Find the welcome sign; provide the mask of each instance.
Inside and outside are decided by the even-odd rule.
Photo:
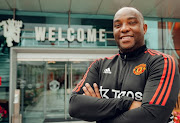
[[[70,42],[72,42],[76,40],[79,42],[83,42],[85,40],[88,42],[96,42],[97,38],[99,41],[100,42],[105,42],[105,34],[106,30],[104,29],[99,29],[97,32],[97,29],[90,29],[84,30],[83,28],[79,28],[76,30],[73,28],[68,28],[65,32],[65,34],[60,27],[57,29],[54,27],[35,27],[35,36],[37,41],[45,41],[46,37],[48,37],[48,40],[51,41],[57,41],[55,40],[62,41],[66,41],[66,40]],[[45,32],[48,31],[48,33]],[[56,33],[57,31],[57,35]]]
[[[61,41],[59,42],[67,41],[71,43],[71,42],[76,41],[80,43],[81,43],[84,41],[90,42],[94,42],[98,41],[101,42],[105,42],[106,40],[106,33],[105,35],[106,30],[105,29],[101,29],[89,28],[84,29],[82,28],[75,28],[77,29],[71,28],[67,28],[65,29],[61,27],[53,27],[39,26],[37,25],[32,28],[34,28],[31,34],[35,33],[35,40],[38,41],[42,42],[46,40],[51,41]],[[0,27],[3,26],[3,34],[5,38],[6,36],[6,41],[9,47],[13,46],[13,44],[12,42],[14,41],[18,43],[20,42],[20,38],[22,40],[20,37],[21,29],[23,25],[23,23],[24,22],[11,19],[6,20],[8,21],[4,21],[0,22]],[[32,24],[31,26],[33,26]],[[66,26],[65,24],[64,26]]]

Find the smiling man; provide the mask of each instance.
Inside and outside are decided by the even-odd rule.
[[[153,50],[146,48],[144,41],[144,36],[147,30],[147,26],[144,22],[143,16],[137,9],[130,7],[121,8],[115,15],[113,22],[113,31],[116,42],[119,48],[119,53],[111,57],[97,60],[92,63],[88,69],[84,77],[74,89],[72,95],[70,99],[69,108],[70,116],[89,121],[97,121],[97,123],[163,123],[174,122],[169,120],[173,109],[175,105],[177,98],[179,90],[179,74],[177,65],[172,57],[166,54]]]
[[[122,8],[124,9],[120,9],[115,15],[114,20],[114,24],[113,22],[114,27],[113,31],[115,39],[119,48],[122,53],[125,52],[130,52],[144,45],[144,34],[145,34],[147,30],[147,26],[148,25],[144,24],[144,20],[142,14],[137,11],[136,9],[132,8],[126,9],[128,8]]]

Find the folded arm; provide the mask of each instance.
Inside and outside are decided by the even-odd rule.
[[[135,121],[139,123],[166,123],[174,107],[176,102],[179,89],[179,74],[177,66],[172,58],[168,56],[166,63],[164,63],[165,59],[160,59],[152,62],[151,65],[152,66],[149,70],[149,75],[144,91],[142,103],[141,107],[136,108],[136,105],[132,110],[128,110],[136,103],[129,97],[122,97],[118,99],[103,99],[95,97],[90,96],[82,95],[84,92],[82,87],[79,92],[75,92],[72,96],[70,100],[70,106],[69,110],[71,116],[85,120],[92,121],[99,121],[103,123],[134,123]],[[94,82],[99,82],[99,79],[89,79],[87,78],[85,82],[90,84],[92,86]],[[83,88],[86,84],[82,84]],[[94,81],[87,81],[92,80]]]
[[[122,114],[117,115],[112,118],[108,118],[104,120],[102,120],[102,123],[134,123],[134,121],[138,123],[167,123],[172,111],[173,110],[178,96],[179,90],[179,86],[180,78],[177,65],[172,57],[167,55],[168,56],[164,55],[164,57],[160,59],[154,61],[150,63],[149,74],[149,76],[145,87],[143,96],[142,105],[139,107],[132,110],[127,111]]]
[[[91,64],[83,78],[75,88],[70,98],[69,105],[69,112],[70,116],[84,120],[91,121],[97,121],[102,120],[108,117],[111,118],[118,114],[121,114],[128,110],[131,105],[133,101],[134,100],[130,97],[123,97],[119,99],[112,98],[110,99],[105,99],[100,97],[100,93],[98,96],[98,98],[92,94],[91,96],[86,96],[89,94],[84,95],[82,94],[86,92],[86,90],[82,88],[86,86],[84,85],[89,82],[89,86],[94,88],[93,83],[97,83],[97,86],[95,87],[98,87],[99,77],[99,70],[98,66],[99,61],[96,61]]]

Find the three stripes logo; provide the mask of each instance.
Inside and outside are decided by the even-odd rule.
[[[112,73],[110,69],[111,68],[108,68],[104,69],[103,73],[107,74],[111,74]]]
[[[159,81],[159,84],[152,98],[149,103],[149,104],[153,104],[165,106],[167,102],[171,92],[172,86],[174,81],[175,71],[176,67],[174,59],[173,60],[172,56],[164,54],[160,52],[153,50],[148,50],[149,54],[152,55],[162,55],[164,58],[164,66],[161,77]]]

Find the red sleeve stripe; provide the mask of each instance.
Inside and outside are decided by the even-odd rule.
[[[164,59],[164,63],[165,61],[164,65],[163,74],[162,74],[160,82],[157,89],[156,90],[156,91],[153,97],[149,103],[152,104],[153,104],[162,86],[163,82],[165,78],[167,67],[167,59],[168,58]],[[148,51],[151,52],[153,51]]]
[[[96,59],[95,61],[91,63],[91,65],[90,65],[83,78],[77,85],[73,90],[73,91],[79,92],[78,91],[80,91],[80,90],[84,83],[86,79],[88,73],[90,68],[91,68],[91,66],[97,61]],[[99,60],[99,59],[98,59]]]
[[[173,58],[171,57],[173,56],[167,55],[169,59],[170,63],[168,64],[170,65],[169,68],[172,64],[172,69],[169,69],[169,70],[172,74],[171,75],[169,74],[167,75],[168,79],[171,78],[169,83],[169,87],[168,84],[164,87],[168,86],[167,93],[166,91],[164,99],[161,105],[164,106],[165,106],[165,105],[167,101],[171,91],[174,78],[175,72],[175,62]],[[172,59],[172,63],[171,61]]]
[[[165,105],[170,94],[170,93],[172,86],[174,76],[175,72],[175,63],[172,57],[170,56],[157,51],[151,50],[150,49],[151,54],[152,52],[157,54],[158,55],[162,55],[164,58],[164,67],[162,76],[158,87],[153,97],[149,103],[152,104],[153,104],[158,95],[160,90],[162,89],[161,93],[160,94],[155,104],[159,105],[162,100],[163,96],[165,95],[164,99],[161,105],[163,106]],[[167,68],[167,64],[169,64],[168,71]],[[163,86],[163,82],[164,84],[163,88],[162,88],[162,84]],[[165,79],[166,74],[167,72],[167,76]],[[167,91],[165,94],[166,89]],[[172,59],[173,63],[171,61]],[[173,69],[172,67],[173,64]],[[172,76],[171,74],[172,71]],[[170,79],[171,76],[171,81]],[[169,87],[168,85],[169,83]]]
[[[150,55],[154,56],[155,55],[157,54],[152,53],[149,48],[147,51]]]
[[[171,60],[168,56],[169,60],[168,58],[169,62],[169,64],[167,76],[164,86],[160,95],[157,101],[156,102],[157,106],[161,101],[162,100],[164,93],[165,95],[166,88],[167,88],[170,77],[171,71],[171,67],[172,63],[171,65]],[[164,55],[164,57],[165,57],[165,56]]]
[[[173,58],[171,56],[173,64],[173,68],[171,77],[170,84],[167,91],[166,95],[162,103],[162,104],[164,107],[166,103],[170,94],[170,90],[171,91],[174,78],[175,72],[175,62]]]

